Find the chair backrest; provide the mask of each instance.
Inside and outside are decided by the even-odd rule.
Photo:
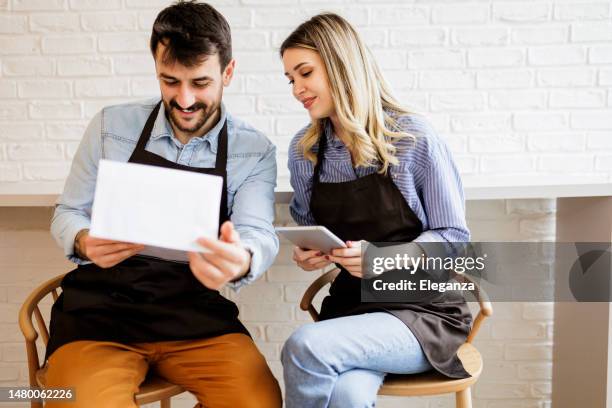
[[[476,282],[466,275],[456,273],[454,279],[461,282],[472,283],[475,288],[470,291],[478,302],[480,309],[476,318],[473,322],[470,332],[466,341],[471,344],[485,318],[493,314],[493,308],[486,293]],[[316,295],[324,286],[333,282],[340,272],[338,267],[328,271],[315,280],[307,289],[304,294],[300,303],[300,308],[305,311],[308,311],[314,321],[319,321],[319,314],[316,309],[311,303]]]
[[[474,288],[470,291],[478,302],[479,306],[479,311],[472,324],[470,332],[466,341],[471,344],[485,319],[493,314],[493,308],[488,296],[482,287],[468,275],[455,273],[454,279],[459,282],[472,283]]]
[[[58,290],[62,280],[65,275],[60,275],[49,280],[37,287],[26,299],[22,305],[19,314],[19,324],[22,332],[25,338],[28,363],[30,387],[37,387],[36,373],[41,367],[36,341],[40,337],[46,348],[49,338],[49,331],[43,317],[39,307],[39,302],[51,293],[54,302],[59,296]]]

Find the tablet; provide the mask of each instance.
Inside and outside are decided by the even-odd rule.
[[[279,227],[275,228],[277,233],[284,237],[297,246],[303,249],[315,249],[325,253],[330,253],[332,249],[345,248],[346,244],[341,239],[336,236],[324,226],[302,226],[298,227]]]

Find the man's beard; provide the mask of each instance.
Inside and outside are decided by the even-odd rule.
[[[181,115],[176,111],[182,109],[174,99],[167,103],[164,101],[165,108],[168,113],[169,119],[176,128],[185,133],[194,133],[201,129],[204,125],[216,112],[219,106],[218,102],[208,106],[205,103],[197,102],[186,109],[193,109],[194,115],[194,121],[192,125],[185,126],[183,121],[179,115]]]

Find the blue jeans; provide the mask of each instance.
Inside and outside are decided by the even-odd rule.
[[[389,313],[376,312],[333,319],[307,324],[301,327],[292,334],[283,347],[281,358],[284,369],[285,393],[286,408],[367,408],[375,406],[377,393],[386,373],[406,374],[423,372],[432,368],[415,336],[404,323]]]

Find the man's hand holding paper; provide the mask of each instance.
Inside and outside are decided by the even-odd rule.
[[[196,278],[203,284],[211,289],[218,290],[227,283],[243,276],[248,272],[250,266],[251,256],[249,252],[241,245],[239,234],[234,228],[233,224],[229,220],[222,225],[219,239],[201,238],[196,241],[209,252],[189,252],[189,261],[190,267]]]
[[[90,261],[103,268],[109,268],[142,251],[146,247],[143,245],[97,238],[88,235],[90,230],[86,229],[79,232],[75,240],[75,248],[79,256]]]

